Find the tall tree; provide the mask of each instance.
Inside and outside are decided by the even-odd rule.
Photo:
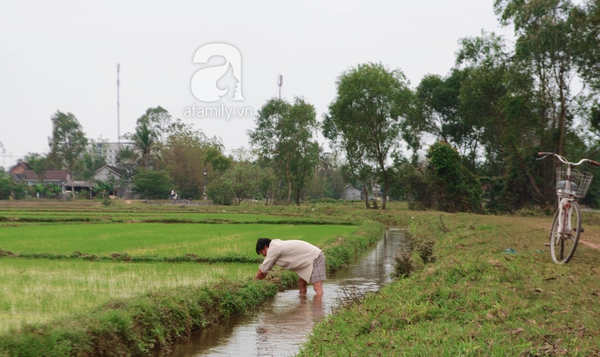
[[[368,63],[359,65],[343,73],[337,80],[337,95],[334,101],[329,105],[329,113],[325,116],[323,133],[325,137],[333,141],[339,141],[344,149],[348,159],[357,163],[372,165],[383,185],[382,196],[382,209],[386,209],[387,194],[391,177],[388,171],[388,160],[392,150],[398,146],[402,120],[409,112],[412,95],[404,75],[400,70],[389,70],[380,63]]]
[[[144,115],[138,119],[138,122],[145,122],[148,126],[153,132],[158,145],[164,145],[172,131],[172,128],[174,124],[171,116],[168,111],[160,106],[156,107],[147,109]]]
[[[151,166],[153,162],[158,149],[156,133],[148,122],[139,118],[136,127],[134,134],[126,134],[125,137],[132,141],[135,147],[140,153],[140,165],[147,169]]]
[[[214,177],[214,168],[207,161],[207,154],[209,150],[216,148],[221,149],[220,143],[216,138],[210,139],[201,131],[193,129],[189,127],[181,127],[181,129],[171,134],[168,139],[162,153],[162,159],[166,168],[174,182],[175,187],[179,190],[182,197],[198,199],[202,197],[204,192],[204,186],[209,183],[205,181],[210,173],[210,178]]]
[[[481,166],[479,173],[504,180],[504,187],[501,193],[503,197],[499,202],[506,202],[504,209],[518,209],[524,204],[541,200],[548,196],[541,193],[537,184],[537,175],[532,153],[538,150],[544,130],[539,130],[539,122],[536,113],[537,98],[531,67],[520,61],[515,61],[513,55],[506,47],[503,39],[493,34],[484,33],[479,37],[462,39],[457,58],[457,66],[466,74],[461,83],[460,93],[459,116],[467,123],[473,123],[482,131],[480,136],[485,153],[485,161]]]
[[[311,176],[318,159],[318,144],[313,138],[313,132],[317,129],[316,112],[314,106],[306,102],[301,98],[296,97],[293,104],[281,99],[270,99],[259,111],[255,123],[255,129],[248,132],[251,143],[257,150],[260,162],[264,165],[272,165],[278,178],[287,183],[287,194],[286,201],[288,205],[293,195],[297,205],[299,206],[303,189]]]
[[[83,153],[79,161],[78,172],[78,176],[82,179],[86,181],[92,179],[94,175],[96,170],[107,164],[105,154],[105,144],[106,140],[101,139],[96,140],[90,140],[90,144]]]
[[[576,102],[576,96],[573,92],[572,81],[575,76],[577,68],[575,63],[576,49],[575,43],[572,39],[577,36],[569,19],[573,5],[570,0],[495,0],[494,5],[496,12],[499,16],[502,24],[506,26],[512,23],[517,37],[515,59],[524,62],[533,69],[532,73],[536,81],[538,104],[537,113],[542,127],[546,129],[547,134],[542,137],[541,147],[543,151],[552,151],[562,155],[565,147],[565,138],[571,125],[574,114],[573,106]]]
[[[570,14],[569,22],[575,34],[571,39],[575,53],[575,62],[578,67],[578,73],[597,90],[600,90],[600,2],[587,0],[583,4],[578,6],[574,6]]]
[[[52,135],[49,139],[50,152],[48,157],[60,166],[65,168],[69,174],[72,183],[74,176],[74,170],[81,155],[86,149],[88,141],[77,118],[71,113],[64,113],[57,111],[51,118],[53,128]],[[74,198],[74,188],[72,184],[71,189]]]
[[[45,174],[47,170],[51,169],[51,165],[50,161],[47,156],[37,153],[29,153],[23,160],[34,172],[38,178],[41,184],[45,178]]]

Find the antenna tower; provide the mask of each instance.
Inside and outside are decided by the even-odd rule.
[[[117,144],[117,153],[120,149],[120,92],[119,94],[120,86],[120,65],[118,62],[116,66],[117,74],[117,120],[118,128],[117,126],[118,131]]]
[[[279,74],[277,78],[277,84],[279,87],[279,99],[281,99],[281,89],[283,82],[283,75]]]

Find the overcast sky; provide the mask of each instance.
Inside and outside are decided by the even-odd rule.
[[[319,121],[335,95],[335,80],[343,71],[364,62],[380,62],[392,69],[403,70],[413,89],[425,74],[446,75],[453,66],[459,38],[479,36],[482,30],[510,36],[510,29],[501,29],[493,12],[493,0],[300,1],[296,2],[274,1],[108,1],[99,2],[75,1],[3,1],[0,7],[0,139],[6,151],[0,150],[0,166],[8,168],[29,152],[47,153],[52,128],[50,118],[56,111],[71,112],[76,116],[88,137],[118,141],[116,64],[120,62],[120,133],[133,132],[136,120],[150,107],[163,106],[172,116],[203,130],[208,137],[219,136],[228,150],[248,145],[247,130],[254,128],[253,116],[268,99],[278,95],[277,75],[283,75],[282,97],[291,101],[297,95],[315,106]],[[208,68],[218,69],[228,59],[232,66],[224,78],[236,79],[235,58],[213,57],[206,63],[194,63],[194,55],[199,48],[212,43],[228,44],[241,53],[239,86],[243,100],[233,100],[233,86],[227,87],[227,79],[217,82],[216,86],[231,90],[215,102],[202,101],[192,89],[193,77],[207,90]],[[190,118],[191,108],[219,108],[240,113],[236,118],[205,118],[201,112]]]

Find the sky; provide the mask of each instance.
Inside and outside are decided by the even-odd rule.
[[[512,38],[512,29],[501,28],[493,9],[493,0],[416,0],[274,1],[198,1],[184,0],[162,1],[34,1],[5,1],[0,4],[0,131],[0,165],[7,169],[29,153],[48,153],[48,138],[52,132],[51,118],[57,111],[74,113],[89,139],[103,139],[116,143],[118,134],[133,133],[137,119],[149,108],[162,106],[174,117],[201,130],[209,137],[219,137],[228,151],[249,146],[247,131],[254,129],[254,117],[268,99],[279,96],[278,76],[282,75],[281,97],[289,101],[299,96],[315,106],[319,121],[336,95],[336,79],[344,72],[362,63],[373,62],[403,71],[413,89],[426,74],[447,75],[454,64],[460,38],[479,36],[483,30]],[[117,88],[117,63],[120,68]]]

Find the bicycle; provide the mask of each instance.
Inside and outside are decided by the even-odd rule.
[[[550,248],[553,261],[558,264],[563,264],[568,263],[573,256],[577,246],[580,235],[583,231],[581,224],[581,210],[579,205],[576,200],[585,196],[593,177],[591,173],[572,169],[572,166],[578,166],[586,162],[600,167],[600,163],[589,159],[581,159],[578,163],[570,162],[563,156],[549,152],[538,152],[538,161],[550,156],[557,158],[562,164],[566,165],[566,170],[563,166],[559,166],[556,170],[556,187],[558,199],[558,208],[554,216],[550,232]]]

